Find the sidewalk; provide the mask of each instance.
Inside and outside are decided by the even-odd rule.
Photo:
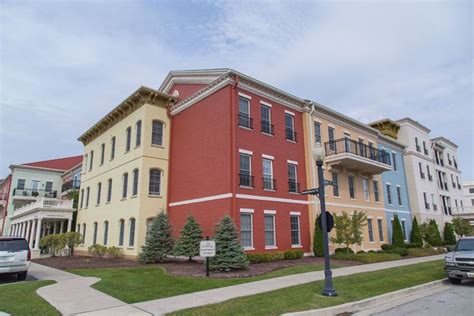
[[[160,315],[184,309],[218,303],[234,298],[253,295],[320,280],[324,280],[324,271],[317,271],[286,276],[227,287],[181,295],[172,297],[132,304],[132,305],[150,313],[154,315]],[[435,256],[425,257],[385,262],[340,268],[333,270],[333,277],[336,277],[397,267],[436,260],[443,259],[445,255],[437,255]]]

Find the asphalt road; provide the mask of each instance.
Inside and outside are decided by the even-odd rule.
[[[465,281],[460,285],[449,285],[447,290],[431,295],[427,296],[397,307],[378,313],[371,315],[396,316],[404,315],[423,316],[435,316],[448,315],[455,316],[474,315],[474,281],[467,282]]]

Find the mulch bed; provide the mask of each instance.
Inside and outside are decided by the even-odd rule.
[[[73,256],[71,257],[55,257],[35,259],[32,262],[63,270],[85,268],[89,269],[94,268],[110,268],[115,267],[119,268],[130,267],[163,267],[168,273],[179,276],[205,277],[205,267],[203,262],[192,262],[175,259],[170,259],[163,263],[158,264],[144,265],[136,261],[124,259],[114,259],[79,256]],[[250,277],[264,274],[284,268],[305,265],[319,264],[324,265],[324,259],[317,257],[303,257],[305,258],[294,260],[287,260],[267,263],[251,264],[247,270],[238,270],[227,272],[218,272],[211,271],[210,277],[215,278],[237,278]],[[350,266],[359,265],[360,263],[354,261],[344,260],[331,260],[331,264],[335,264],[339,266]]]

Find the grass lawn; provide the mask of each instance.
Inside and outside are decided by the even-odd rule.
[[[443,267],[443,260],[429,262],[366,273],[357,274],[350,276],[334,278],[334,285],[338,293],[338,297],[330,298],[320,295],[325,281],[319,281],[247,297],[233,299],[222,303],[180,311],[172,314],[177,315],[276,315],[283,313],[322,308],[359,300],[413,286],[445,278]]]
[[[15,284],[1,285],[0,288],[0,310],[16,316],[25,315],[40,315],[44,316],[53,315],[61,315],[58,311],[36,293],[36,290],[41,287],[55,283],[54,281],[29,281]]]
[[[258,276],[245,278],[225,279],[198,278],[194,277],[176,276],[168,274],[163,268],[159,267],[119,268],[81,269],[76,269],[68,271],[83,276],[93,276],[101,278],[101,281],[93,285],[94,288],[121,300],[128,303],[133,303],[156,299],[205,290],[250,282],[282,276],[293,274],[323,270],[323,264],[296,266],[282,269]]]

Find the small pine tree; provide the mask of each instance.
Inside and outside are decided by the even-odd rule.
[[[324,256],[323,243],[323,231],[319,228],[318,223],[318,221],[321,215],[318,215],[318,216],[315,222],[314,234],[313,243],[313,249],[315,256],[319,257],[323,257]]]
[[[445,245],[453,245],[456,243],[456,239],[452,225],[449,223],[445,223],[443,234],[443,241]]]
[[[162,210],[158,215],[153,222],[144,246],[142,246],[142,251],[140,254],[140,261],[143,263],[151,263],[162,262],[165,256],[171,254],[173,247],[174,240],[171,236],[171,227],[169,223],[168,215]]]
[[[398,215],[394,214],[394,219],[392,223],[392,245],[397,248],[402,248],[406,247],[404,240],[405,239],[403,233],[401,225],[399,220]]]
[[[200,246],[200,242],[202,239],[202,230],[198,222],[193,218],[195,217],[190,216],[181,231],[180,236],[173,251],[175,255],[187,256],[191,262],[193,257],[199,255]]]
[[[440,246],[442,245],[442,241],[439,229],[437,224],[435,220],[433,219],[432,218],[429,222],[428,227],[428,233],[427,231],[428,237],[428,243],[432,246]]]
[[[418,223],[416,217],[414,217],[412,223],[412,228],[410,236],[410,242],[413,244],[419,245],[419,247],[423,246],[423,242],[422,237]]]
[[[225,216],[217,226],[216,226],[214,238],[216,243],[216,255],[210,261],[210,268],[216,270],[228,272],[233,269],[243,269],[248,267],[249,262],[239,242],[239,239],[236,228],[232,220],[229,216]]]

